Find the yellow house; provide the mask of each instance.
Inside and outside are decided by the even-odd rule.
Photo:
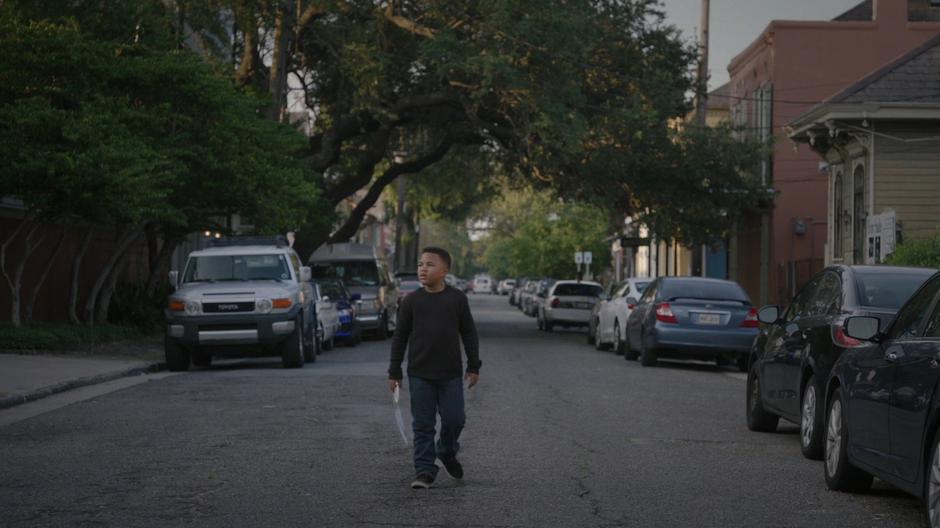
[[[820,171],[828,174],[828,228],[826,254],[826,263],[871,264],[883,262],[900,239],[931,236],[940,228],[940,123],[940,34],[926,43],[876,71],[797,118],[789,126],[789,136],[793,141],[808,145],[821,156]]]

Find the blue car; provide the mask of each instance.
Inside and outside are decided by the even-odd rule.
[[[719,363],[731,357],[742,371],[746,371],[748,354],[759,329],[757,313],[745,291],[736,282],[696,277],[661,277],[649,285],[627,321],[626,359],[640,359],[643,366],[655,366],[659,357],[671,357],[685,359],[712,359]]]
[[[351,294],[346,288],[342,280],[333,278],[319,279],[321,291],[335,303],[339,317],[340,327],[334,336],[348,346],[355,346],[361,342],[361,331],[356,320],[356,301],[360,299],[360,294]]]

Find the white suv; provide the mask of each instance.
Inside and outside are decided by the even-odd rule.
[[[166,309],[165,355],[168,368],[173,371],[187,370],[191,362],[198,366],[209,366],[214,353],[234,350],[272,350],[280,354],[284,367],[297,368],[315,360],[318,351],[317,322],[309,268],[301,266],[299,257],[283,237],[229,237],[213,241],[211,248],[192,252],[188,257],[182,276],[176,271],[170,272],[170,280],[176,291],[169,296]]]

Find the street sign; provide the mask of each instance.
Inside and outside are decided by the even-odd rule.
[[[590,265],[592,262],[592,252],[584,252],[583,255],[583,260],[585,264]]]
[[[584,254],[581,252],[576,252],[575,255],[575,263],[578,264],[582,264],[584,261]]]

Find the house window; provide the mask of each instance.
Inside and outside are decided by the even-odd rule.
[[[844,230],[843,225],[844,219],[843,180],[843,176],[840,171],[835,177],[833,193],[834,197],[833,204],[834,211],[833,222],[833,258],[842,260],[843,256],[843,234]]]
[[[866,223],[865,192],[865,170],[864,166],[860,165],[855,169],[853,176],[853,184],[854,188],[853,199],[853,218],[854,222],[853,239],[853,264],[863,264],[866,262],[864,253],[865,239],[867,234]]]

